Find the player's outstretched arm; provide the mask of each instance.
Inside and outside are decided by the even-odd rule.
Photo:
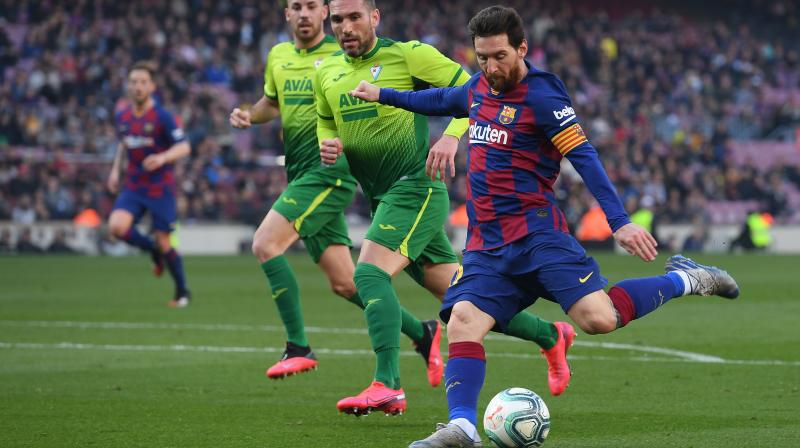
[[[443,88],[434,88],[418,91],[399,91],[389,88],[380,88],[362,80],[358,87],[349,93],[353,96],[371,102],[377,102],[428,116],[449,116],[461,118],[468,116],[467,97],[467,90],[464,86]]]
[[[229,122],[232,127],[239,129],[246,129],[250,127],[254,124],[262,124],[270,121],[280,116],[280,111],[278,102],[266,96],[263,96],[256,104],[249,108],[235,108],[231,113],[229,117]]]
[[[615,240],[627,251],[645,261],[654,261],[657,255],[656,241],[644,228],[631,222],[604,168],[594,147],[587,141],[567,152],[566,156],[581,176],[589,190],[597,200],[606,215],[609,225],[614,233]]]

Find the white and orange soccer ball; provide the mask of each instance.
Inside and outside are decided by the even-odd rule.
[[[543,444],[550,430],[550,413],[545,403],[539,395],[528,389],[515,387],[504,390],[493,397],[486,409],[483,421],[485,433],[495,447],[502,448],[523,448],[538,447]]]

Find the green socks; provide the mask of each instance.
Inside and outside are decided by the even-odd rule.
[[[365,306],[365,312],[371,344],[376,354],[376,363],[375,380],[381,382],[389,388],[396,389],[400,388],[399,379],[399,344],[402,322],[402,314],[400,304],[392,285],[390,275],[376,266],[366,263],[360,263],[356,266],[354,278],[357,289]]]
[[[546,350],[551,348],[555,345],[558,335],[556,327],[553,323],[544,320],[526,311],[522,311],[515,316],[509,323],[506,328],[505,333],[507,335],[534,342],[542,348]]]
[[[410,338],[413,342],[418,342],[424,337],[424,331],[422,322],[407,310],[401,306],[401,317],[402,321],[401,326],[401,332]],[[356,305],[363,310],[365,308],[358,293],[346,300]]]
[[[424,336],[424,331],[422,322],[416,317],[404,308],[401,306],[401,332],[415,342],[419,342]]]
[[[303,347],[309,346],[304,330],[304,323],[300,303],[299,288],[294,274],[285,257],[281,255],[271,259],[261,265],[271,287],[272,295],[287,333],[287,341]]]

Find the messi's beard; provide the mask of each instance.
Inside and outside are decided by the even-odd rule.
[[[500,92],[506,92],[513,89],[519,82],[521,80],[522,64],[518,62],[515,67],[511,69],[508,77],[500,76],[486,75],[487,80],[491,88]]]

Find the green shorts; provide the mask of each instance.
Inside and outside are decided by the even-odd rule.
[[[394,251],[398,250],[412,262],[405,270],[416,282],[423,286],[425,264],[457,263],[458,259],[454,253],[450,242],[445,232],[444,224],[449,212],[449,200],[447,190],[439,186],[428,186],[406,185],[401,183],[393,185],[381,199],[373,214],[373,220],[364,238]]]
[[[356,183],[352,177],[348,176],[337,177],[315,171],[311,171],[290,182],[284,191],[271,207],[292,223],[305,245],[314,262],[318,263],[324,251],[331,245],[343,245],[352,247],[343,211],[351,203],[355,193]]]

